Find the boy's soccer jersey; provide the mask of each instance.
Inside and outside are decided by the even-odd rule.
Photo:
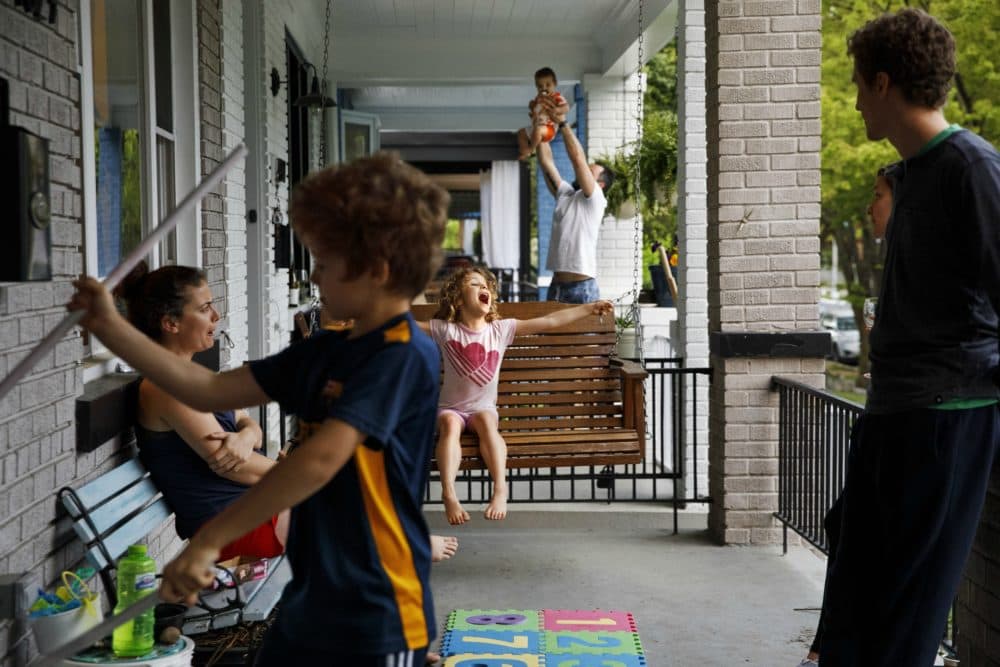
[[[305,433],[329,418],[345,421],[367,436],[341,471],[319,491],[293,509],[287,550],[294,577],[284,590],[274,628],[288,642],[315,650],[384,653],[426,647],[436,634],[429,580],[430,553],[429,534],[421,509],[433,443],[440,372],[439,353],[432,341],[417,328],[409,312],[356,339],[348,339],[349,331],[320,332],[272,357],[251,363],[251,372],[266,394],[299,419]]]

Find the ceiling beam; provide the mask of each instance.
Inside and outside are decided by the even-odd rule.
[[[539,50],[544,47],[545,63],[556,71],[561,85],[581,81],[584,73],[595,72],[601,67],[601,54],[592,42],[554,37],[543,43],[536,39],[510,37],[478,38],[465,37],[438,39],[409,35],[395,39],[385,32],[365,32],[339,36],[335,44],[331,43],[331,78],[342,88],[357,88],[374,86],[445,85],[524,84],[539,67]]]
[[[636,73],[638,57],[638,3],[629,2],[620,6],[617,15],[609,20],[612,25],[604,27],[594,36],[603,55],[599,71],[605,76],[618,78]],[[643,65],[668,43],[674,39],[677,22],[678,0],[641,0],[643,4]]]

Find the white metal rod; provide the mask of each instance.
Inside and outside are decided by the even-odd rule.
[[[198,186],[182,200],[175,210],[168,216],[132,251],[112,270],[104,280],[104,284],[108,290],[112,290],[178,223],[183,215],[213,189],[236,163],[246,156],[247,150],[244,144],[240,144],[231,152],[229,156],[204,178]],[[82,319],[84,312],[78,311],[67,314],[62,321],[39,342],[36,346],[0,383],[0,401],[31,370],[40,359],[64,337],[66,333]]]

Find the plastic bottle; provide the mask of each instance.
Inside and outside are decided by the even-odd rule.
[[[145,545],[138,544],[129,546],[126,556],[119,561],[117,568],[117,585],[118,603],[113,612],[117,614],[142,598],[156,592],[156,562],[147,555],[147,549]],[[154,610],[150,609],[134,619],[115,628],[112,639],[112,648],[116,657],[138,657],[150,652],[154,646]]]

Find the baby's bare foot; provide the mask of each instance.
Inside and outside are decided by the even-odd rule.
[[[470,520],[470,515],[462,506],[457,499],[451,498],[444,498],[443,500],[448,521],[452,525],[461,525]]]
[[[485,518],[489,520],[501,520],[505,518],[507,514],[507,496],[506,491],[495,491],[484,513]]]
[[[450,536],[442,536],[432,534],[430,537],[432,557],[432,562],[439,562],[443,560],[449,559],[457,552],[458,544],[457,538]]]

